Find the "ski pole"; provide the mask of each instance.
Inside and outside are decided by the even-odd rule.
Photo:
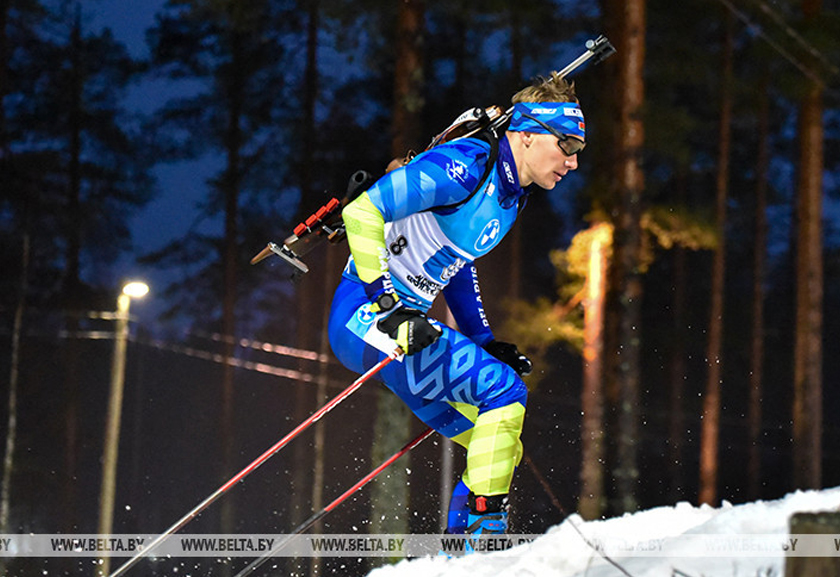
[[[418,445],[433,433],[433,429],[429,428],[415,438],[364,477],[325,507],[311,516],[292,531],[271,550],[253,561],[234,577],[244,577],[251,573],[284,548],[294,535],[298,535],[304,532],[346,500],[349,496],[361,488],[377,476],[395,461]]]
[[[243,479],[275,454],[304,430],[319,420],[336,406],[353,393],[388,364],[403,354],[402,350],[398,348],[362,375],[343,391],[319,409],[250,464],[225,483],[203,501],[150,543],[148,547],[131,558],[108,577],[118,577],[139,561],[143,556],[147,555],[168,537],[182,528],[190,521],[202,512],[238,482]]]

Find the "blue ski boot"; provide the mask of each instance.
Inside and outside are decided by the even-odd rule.
[[[504,536],[508,528],[508,495],[484,496],[476,496],[470,492],[469,499],[470,511],[467,524],[466,534],[469,538],[466,545],[466,552],[471,553],[477,551],[491,551],[500,550],[503,544],[495,542],[494,537]]]

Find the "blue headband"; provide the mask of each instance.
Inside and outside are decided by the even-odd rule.
[[[569,102],[544,102],[534,103],[529,102],[525,103],[516,103],[508,130],[515,131],[524,131],[545,134],[549,133],[543,126],[531,119],[522,115],[527,114],[532,116],[562,133],[579,137],[585,140],[585,124],[582,112],[578,104]]]

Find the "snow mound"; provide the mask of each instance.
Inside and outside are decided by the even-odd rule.
[[[611,519],[586,522],[576,515],[571,516],[532,542],[506,551],[450,559],[442,556],[404,561],[372,571],[368,577],[495,577],[499,575],[521,577],[614,577],[623,573],[585,542],[599,546],[628,574],[634,577],[657,577],[678,575],[682,577],[755,577],[783,575],[785,549],[788,545],[788,521],[794,512],[840,511],[840,487],[818,491],[798,491],[776,501],[760,501],[738,505],[725,502],[719,509],[704,505],[697,507],[683,501],[671,507],[659,507]]]

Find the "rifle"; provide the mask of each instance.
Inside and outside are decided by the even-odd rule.
[[[282,245],[272,242],[251,259],[251,265],[255,264],[274,254],[286,260],[294,269],[292,279],[296,281],[310,269],[300,258],[323,242],[339,243],[347,237],[340,211],[374,183],[376,179],[368,172],[361,170],[353,174],[349,181],[346,195],[341,200],[333,198],[293,229],[293,234],[286,238]],[[485,108],[477,107],[469,109],[456,118],[447,128],[433,138],[426,150],[447,142],[477,135],[480,131],[488,130],[497,135],[509,121],[513,111],[513,106],[504,111],[497,105]],[[589,60],[594,59],[592,64],[598,64],[613,54],[615,49],[604,35],[586,42],[584,52],[560,71],[554,78],[565,78]]]

